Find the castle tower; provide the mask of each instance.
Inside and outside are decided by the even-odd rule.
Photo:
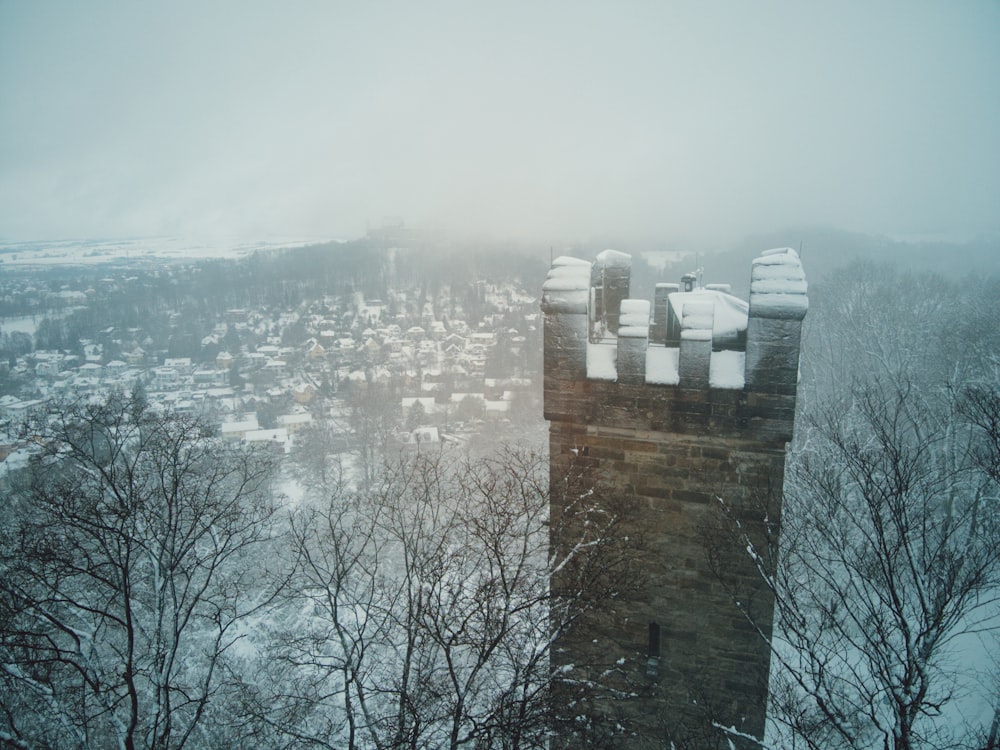
[[[604,486],[631,500],[620,534],[629,537],[634,585],[582,616],[555,644],[552,655],[556,747],[582,746],[707,748],[756,746],[738,736],[763,737],[774,601],[758,569],[779,527],[786,446],[793,431],[801,325],[808,306],[802,265],[793,249],[767,251],[752,263],[750,304],[730,295],[724,284],[685,291],[676,284],[657,285],[653,303],[629,298],[629,262],[605,252],[594,265],[574,258],[556,258],[543,288],[545,418],[549,420],[553,525],[562,517],[561,479],[582,466]],[[742,535],[738,544],[719,532],[721,513]],[[562,571],[551,580],[554,595],[565,589]],[[561,536],[553,529],[552,544],[558,554]],[[613,315],[603,308],[606,302],[618,305]]]

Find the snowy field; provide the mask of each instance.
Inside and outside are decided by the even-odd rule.
[[[6,318],[0,318],[0,332],[7,333],[19,332],[24,333],[33,337],[39,324],[48,314],[33,316],[22,316]]]
[[[193,260],[215,258],[241,258],[260,252],[279,250],[338,240],[320,237],[285,237],[251,241],[247,240],[227,239],[209,242],[196,242],[174,238],[152,238],[109,240],[61,240],[14,243],[0,243],[0,267],[16,267],[78,265],[94,265],[111,262],[150,260]]]

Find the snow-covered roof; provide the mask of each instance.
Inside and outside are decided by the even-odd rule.
[[[749,307],[748,303],[725,292],[704,288],[686,292],[675,292],[668,295],[668,301],[678,321],[683,321],[684,307],[693,303],[706,303],[712,305],[714,312],[712,327],[712,338],[715,343],[734,341],[740,338],[742,334],[746,330]]]
[[[223,422],[221,425],[220,430],[223,435],[256,430],[260,427],[255,414],[241,421]]]
[[[246,432],[243,436],[243,440],[248,443],[255,443],[274,442],[286,446],[289,441],[288,431],[283,428],[276,428],[272,429],[256,430]]]
[[[277,424],[284,426],[308,424],[312,422],[313,418],[311,414],[307,412],[303,413],[299,413],[280,415],[277,418]]]

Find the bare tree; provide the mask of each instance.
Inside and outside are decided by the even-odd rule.
[[[554,637],[572,621],[576,609],[591,604],[575,589],[575,606],[568,586],[554,611],[548,581],[554,567],[584,567],[576,558],[594,554],[614,532],[615,518],[597,511],[598,497],[590,498],[590,524],[582,522],[587,508],[579,507],[581,535],[564,556],[550,556],[548,463],[539,455],[501,448],[493,457],[477,459],[416,455],[387,467],[370,493],[332,497],[325,508],[301,516],[294,524],[294,545],[301,561],[300,577],[265,673],[248,687],[260,731],[279,731],[291,746],[342,748],[526,748],[547,746],[549,727],[549,649]]]
[[[126,399],[114,398],[106,403],[68,406],[51,425],[41,426],[35,434],[47,451],[26,472],[4,508],[5,521],[0,556],[0,716],[4,740],[16,746],[67,747],[173,748],[218,746],[219,738],[207,721],[221,698],[220,667],[243,636],[242,628],[274,595],[257,556],[267,553],[272,536],[271,457],[219,443],[196,421],[159,414]]]
[[[902,383],[893,391],[862,391],[851,411],[828,414],[813,436],[813,444],[795,465],[786,502],[782,565],[776,581],[781,636],[775,650],[782,667],[773,695],[781,717],[812,747],[885,747],[900,750],[921,747],[969,747],[947,706],[969,688],[963,681],[977,677],[957,654],[964,637],[1000,628],[997,605],[1000,592],[1000,528],[996,512],[997,487],[971,464],[964,431]]]
[[[347,435],[338,429],[333,421],[324,419],[308,426],[296,433],[290,459],[297,472],[297,480],[312,493],[325,494],[332,488],[340,488],[345,481],[345,472],[343,454],[347,447]]]
[[[786,479],[780,545],[775,533],[778,521],[764,492],[756,510],[757,536],[745,527],[754,509],[732,507],[720,497],[724,533],[711,539],[710,552],[724,581],[727,555],[750,554],[777,599],[770,700],[773,746],[817,748],[963,748],[979,750],[996,745],[996,722],[990,708],[996,682],[986,655],[996,651],[1000,629],[1000,486],[998,482],[1000,406],[994,350],[980,345],[982,339],[996,336],[997,305],[983,305],[981,295],[990,283],[951,286],[931,277],[905,277],[868,267],[850,277],[858,281],[827,286],[827,306],[815,309],[803,359],[805,397]],[[733,597],[752,625],[757,619],[742,600]],[[969,336],[964,347],[956,334]]]
[[[348,399],[350,411],[348,419],[353,435],[354,447],[357,454],[362,483],[365,488],[374,486],[378,478],[378,472],[384,462],[390,439],[398,424],[400,409],[398,389],[391,385],[370,380],[365,383],[356,383],[352,386]]]

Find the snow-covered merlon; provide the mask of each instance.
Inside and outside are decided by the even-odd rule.
[[[544,316],[544,372],[558,372],[565,377],[586,378],[587,343],[589,338],[589,318],[592,264],[586,261],[566,256],[560,256],[554,260],[543,285],[541,305]]]
[[[750,307],[753,316],[782,319],[803,319],[808,309],[807,284],[799,256],[793,248],[780,248],[767,251],[753,261],[751,276]]]
[[[678,284],[657,284],[652,312],[648,301],[628,298],[631,257],[624,253],[605,249],[594,263],[563,256],[554,260],[543,288],[542,305],[545,316],[546,373],[564,377],[701,388],[741,389],[747,386],[765,392],[784,393],[795,389],[801,321],[808,307],[807,287],[799,256],[790,248],[767,251],[754,261],[751,273],[751,303],[730,295],[728,285],[717,285],[681,292]]]
[[[751,277],[750,312],[747,334],[745,373],[746,388],[759,392],[794,395],[798,379],[798,368],[802,321],[808,309],[807,285],[799,256],[793,248],[781,248],[765,252],[753,262]]]
[[[611,267],[615,267],[631,269],[631,255],[623,252],[612,249],[607,249],[597,254],[595,264],[601,268]]]
[[[713,301],[707,300],[690,300],[684,302],[681,317],[681,341],[706,341],[711,342],[713,338],[715,311],[715,305]]]
[[[619,338],[624,337],[645,338],[649,335],[650,305],[649,301],[637,299],[627,299],[622,301],[620,308],[619,330],[618,334]]]
[[[616,250],[608,249],[598,254],[592,268],[591,285],[594,294],[591,313],[591,319],[600,323],[601,332],[617,335],[622,304],[629,296],[631,269],[631,256]]]
[[[647,300],[633,299],[621,300],[618,327],[618,346],[616,360],[617,379],[621,382],[642,383],[646,381],[648,341],[650,329],[650,304]]]
[[[589,302],[592,264],[584,260],[566,256],[560,256],[553,261],[543,286],[542,305],[548,310],[575,313],[587,313]]]

